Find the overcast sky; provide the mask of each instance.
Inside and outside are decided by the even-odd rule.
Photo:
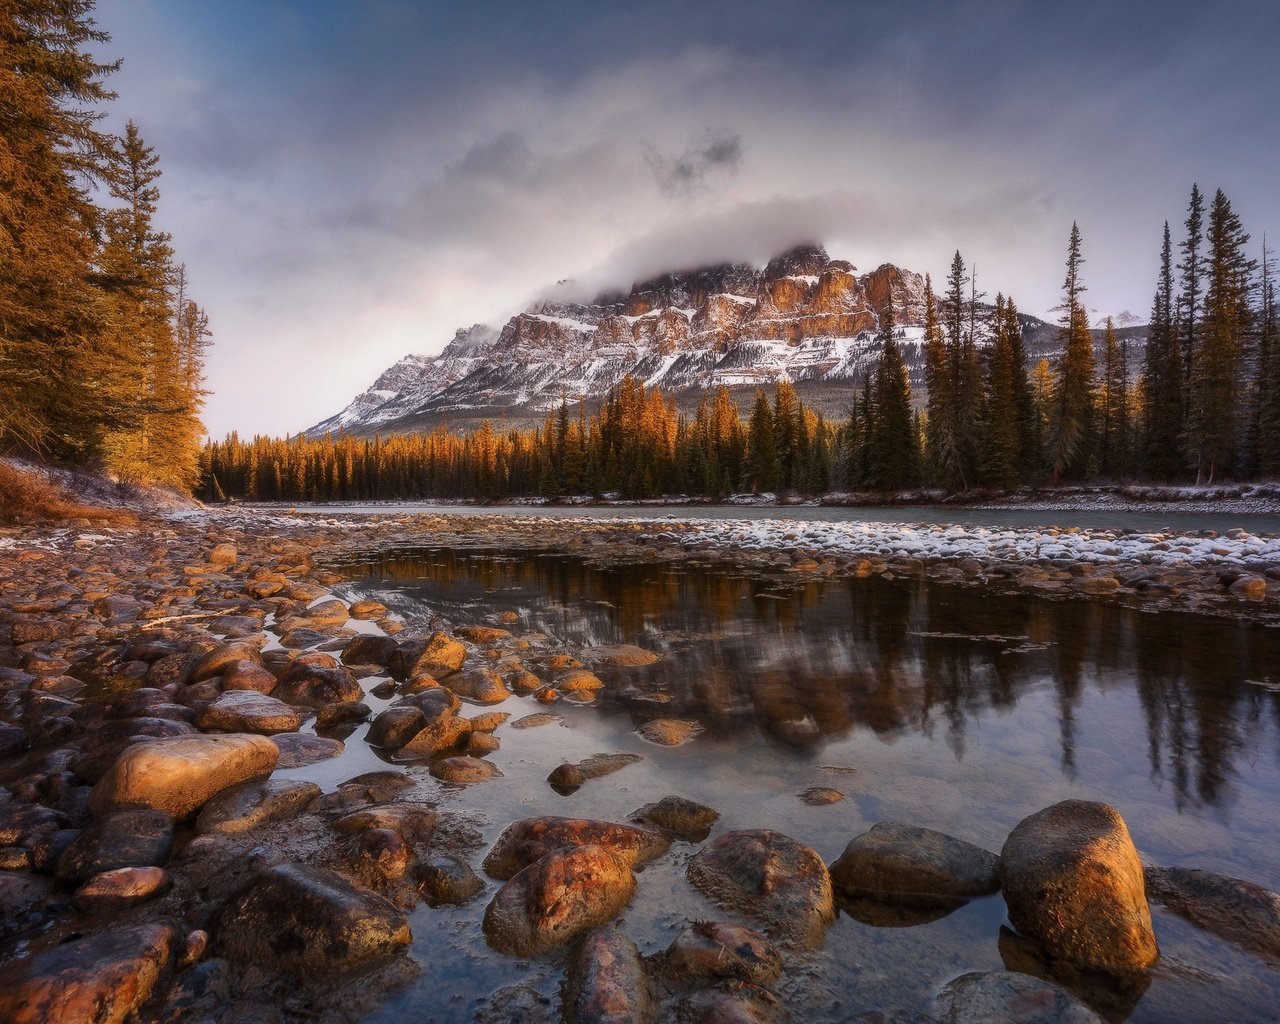
[[[792,243],[812,239],[864,270],[888,261],[942,278],[955,248],[977,267],[980,289],[1012,293],[1025,311],[1043,313],[1056,304],[1069,225],[1078,219],[1084,240],[1089,305],[1104,312],[1148,312],[1163,219],[1180,225],[1191,183],[1226,190],[1253,236],[1280,235],[1280,2],[1250,2],[780,2],[409,2],[405,0],[99,0],[97,19],[125,66],[114,78],[116,123],[131,115],[162,158],[162,218],[215,329],[205,421],[212,433],[296,432],[336,411],[406,352],[438,352],[461,324],[501,321],[559,280],[571,278],[589,291],[664,270],[726,259],[761,261]]]

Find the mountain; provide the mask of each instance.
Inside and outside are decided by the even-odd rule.
[[[913,386],[922,393],[924,284],[922,275],[887,264],[862,275],[847,261],[831,259],[823,246],[808,244],[779,255],[761,269],[745,264],[726,264],[667,274],[635,284],[627,293],[603,293],[588,304],[548,299],[511,318],[499,331],[481,324],[459,330],[438,356],[409,355],[392,366],[342,411],[307,430],[312,436],[341,431],[360,435],[428,430],[444,422],[454,429],[471,429],[486,419],[519,427],[540,421],[564,399],[597,401],[628,374],[674,398],[683,408],[692,408],[709,391],[724,385],[744,407],[758,386],[791,380],[803,401],[832,417],[846,415],[850,394],[879,353],[879,320],[891,301]],[[1056,328],[1032,317],[1024,317],[1024,336],[1033,359],[1056,353]]]

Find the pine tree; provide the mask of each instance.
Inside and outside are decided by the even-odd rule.
[[[1055,483],[1061,479],[1082,480],[1088,477],[1094,437],[1093,351],[1087,316],[1081,297],[1086,289],[1079,272],[1083,261],[1080,232],[1074,222],[1069,239],[1066,275],[1063,286],[1062,319],[1058,335],[1063,349],[1057,367],[1053,412],[1050,421],[1049,454]]]
[[[757,388],[747,434],[747,447],[744,471],[744,488],[758,493],[773,491],[778,487],[777,460],[773,414],[763,389]]]
[[[1021,468],[1021,428],[1019,410],[1018,354],[1015,350],[1016,318],[1012,330],[1004,296],[997,294],[993,321],[994,331],[989,354],[983,413],[980,470],[982,480],[989,485],[1009,489],[1018,484]]]
[[[1099,449],[1099,471],[1105,479],[1118,479],[1127,476],[1130,468],[1129,457],[1130,434],[1127,373],[1127,353],[1116,335],[1112,319],[1108,316],[1104,329],[1104,361],[1101,384],[1100,409],[1102,419]]]
[[[936,302],[930,278],[927,274],[925,281],[924,346],[925,351],[926,421],[925,461],[930,481],[945,483],[950,477],[947,468],[951,463],[949,456],[955,449],[955,441],[952,435],[954,392],[946,343],[938,318]]]
[[[875,489],[886,490],[914,486],[917,481],[919,449],[911,407],[911,394],[907,371],[896,342],[892,337],[886,337],[875,373],[872,397],[874,415],[868,424],[867,443],[867,470],[868,484]]]
[[[1179,247],[1182,255],[1178,268],[1180,276],[1180,292],[1176,317],[1181,327],[1178,344],[1183,358],[1183,400],[1189,403],[1193,355],[1199,343],[1198,331],[1201,314],[1200,306],[1203,270],[1200,249],[1203,239],[1203,197],[1197,184],[1193,183],[1188,208],[1188,214],[1184,223],[1187,233]],[[1188,414],[1184,408],[1184,417]]]
[[[777,486],[785,490],[795,488],[799,482],[796,478],[800,445],[799,428],[799,409],[795,390],[790,381],[784,379],[777,382],[772,417],[774,441],[773,447],[777,470]]]
[[[939,452],[941,482],[946,486],[967,490],[973,482],[976,469],[981,396],[981,373],[976,354],[976,340],[973,336],[975,296],[972,290],[966,295],[965,286],[972,283],[958,250],[954,255],[942,304],[941,315],[946,337],[947,362],[948,422],[940,436],[942,443]]]
[[[1264,238],[1259,288],[1260,294],[1258,318],[1258,360],[1256,392],[1257,398],[1257,455],[1258,471],[1265,476],[1274,477],[1280,473],[1280,351],[1276,350],[1280,340],[1276,332],[1280,324],[1280,311],[1277,307],[1274,254],[1267,246]]]
[[[1185,403],[1184,393],[1185,375],[1179,332],[1176,328],[1170,227],[1165,221],[1159,271],[1147,338],[1143,379],[1144,406],[1143,425],[1143,467],[1146,474],[1160,480],[1170,480],[1177,476],[1180,467]]]
[[[91,188],[110,177],[110,139],[96,127],[103,115],[95,106],[113,97],[102,82],[119,64],[99,62],[89,50],[110,40],[91,20],[92,0],[25,0],[0,4],[0,330],[0,444],[30,452],[82,458],[94,456],[105,429],[107,379],[95,345],[104,317],[90,279],[99,214],[91,199]]]
[[[1212,482],[1218,474],[1232,473],[1242,438],[1238,386],[1252,319],[1249,298],[1254,263],[1245,254],[1249,238],[1221,188],[1216,192],[1210,213],[1203,322],[1193,353],[1186,449],[1197,480]]]

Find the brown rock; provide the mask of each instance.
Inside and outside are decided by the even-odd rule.
[[[421,654],[414,662],[407,674],[411,676],[419,672],[424,672],[437,677],[446,676],[461,669],[467,655],[467,651],[463,644],[442,632],[436,632],[429,637]]]
[[[1123,819],[1112,806],[1068,799],[1024,819],[1007,838],[1001,854],[1001,881],[1011,923],[1023,934],[1037,942],[1050,956],[1090,968],[1120,974],[1144,971],[1155,963],[1159,955],[1146,898],[1142,867]]]
[[[519,871],[549,853],[589,845],[604,846],[619,856],[628,867],[648,863],[669,849],[670,839],[647,829],[605,821],[547,816],[527,819],[511,824],[501,835],[484,861],[484,869],[491,877],[501,880],[510,879]]]
[[[467,756],[456,756],[442,759],[432,764],[429,770],[432,776],[446,782],[457,784],[470,784],[501,776],[503,774],[490,762],[479,758]]]
[[[289,819],[302,812],[321,792],[319,785],[307,781],[279,779],[245,783],[225,790],[206,803],[196,819],[195,828],[198,833],[240,834],[269,822]]]
[[[169,859],[173,837],[174,819],[163,810],[133,810],[106,815],[93,822],[76,836],[65,848],[57,860],[56,875],[63,883],[80,883],[95,875],[120,868],[164,865]]]
[[[1268,958],[1280,959],[1280,893],[1244,880],[1197,869],[1152,867],[1145,870],[1147,896],[1203,928]]]
[[[126,908],[153,898],[167,891],[170,885],[169,873],[162,868],[153,866],[119,868],[96,875],[87,880],[74,894],[73,901],[78,910],[88,914],[115,913]]]
[[[287,703],[316,709],[332,702],[358,702],[365,696],[358,682],[351,672],[326,655],[303,655],[298,658],[281,676],[273,696]]]
[[[764,935],[751,929],[726,923],[700,921],[686,926],[661,957],[662,969],[677,985],[703,984],[720,979],[735,979],[760,984],[769,983],[781,975],[783,967],[782,957]]]
[[[261,665],[261,653],[257,645],[246,641],[234,641],[215,648],[200,657],[192,667],[186,680],[193,683],[201,682],[222,674],[231,666],[240,662],[247,662],[254,665]]]
[[[101,815],[120,810],[150,808],[166,811],[178,819],[188,818],[213,796],[233,785],[269,776],[279,760],[280,750],[271,739],[253,734],[227,734],[161,738],[127,747],[93,789],[90,801],[91,813]]]
[[[1004,971],[967,973],[948,982],[938,995],[937,1004],[943,1020],[951,1024],[988,1024],[999,1021],[1015,1021],[1021,1024],[1102,1024],[1102,1018],[1057,985],[1028,975]]]
[[[448,679],[447,687],[461,698],[480,704],[494,704],[502,702],[511,696],[511,691],[507,689],[498,673],[486,666],[452,674]]]
[[[577,950],[570,965],[563,1007],[566,1024],[642,1024],[653,1019],[654,1009],[650,983],[636,944],[615,928],[600,928],[588,934]]]
[[[650,742],[664,746],[679,746],[688,742],[703,731],[700,724],[691,721],[663,718],[645,723],[636,730],[639,735]]]
[[[270,735],[285,732],[293,732],[300,728],[304,717],[297,709],[271,696],[250,690],[235,690],[222,693],[214,702],[201,710],[195,723],[201,730]]]
[[[275,689],[277,682],[275,675],[258,663],[248,660],[237,660],[225,665],[221,676],[223,691],[253,691],[264,694],[269,694]]]
[[[847,894],[914,906],[957,906],[971,898],[996,893],[1000,889],[999,858],[979,847],[939,832],[895,822],[882,822],[850,842],[841,856],[831,865],[830,874],[836,888]]]
[[[610,666],[625,666],[629,667],[650,665],[660,660],[660,655],[637,646],[626,644],[619,644],[592,647],[583,651],[583,658],[589,663]]]

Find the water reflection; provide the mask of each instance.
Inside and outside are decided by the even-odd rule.
[[[712,735],[735,737],[750,729],[801,756],[863,731],[891,744],[907,736],[943,741],[957,763],[965,759],[972,734],[1031,695],[1052,695],[1058,735],[1040,738],[1054,749],[1060,775],[1074,781],[1080,772],[1078,735],[1084,709],[1116,692],[1136,692],[1141,721],[1119,724],[1122,748],[1110,752],[1121,775],[1129,762],[1142,758],[1152,790],[1168,794],[1175,808],[1210,807],[1225,815],[1242,768],[1276,756],[1280,694],[1267,677],[1280,663],[1280,634],[1257,625],[1183,615],[1149,614],[1088,601],[1055,602],[915,579],[856,579],[803,583],[665,564],[600,568],[570,557],[506,556],[493,552],[420,550],[392,553],[345,566],[346,573],[412,618],[434,611],[449,619],[478,621],[512,610],[523,628],[573,644],[635,643],[670,655],[644,669],[616,669],[600,700],[603,710],[626,710],[638,721],[659,715],[696,715]]]

